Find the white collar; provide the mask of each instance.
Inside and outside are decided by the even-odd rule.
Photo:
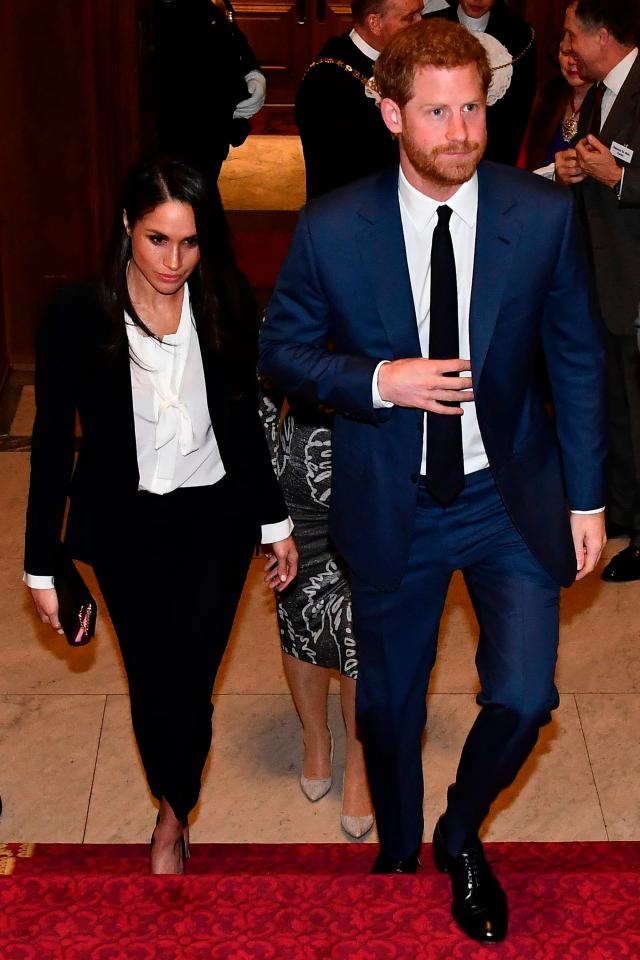
[[[447,0],[425,0],[423,11],[423,15],[426,14],[443,10],[449,10],[449,5]]]
[[[638,48],[634,47],[606,76],[603,81],[604,85],[617,96],[625,82],[638,55]]]
[[[471,32],[485,32],[487,26],[490,18],[490,10],[481,17],[479,18],[473,18],[466,15],[460,6],[458,6],[457,15],[460,23],[464,26]]]
[[[411,185],[400,167],[398,189],[399,195],[410,218],[417,230],[421,232],[436,214],[437,209],[443,203],[424,194]],[[468,227],[473,228],[477,218],[478,196],[478,185],[477,172],[469,181],[462,184],[453,196],[446,203]]]
[[[354,27],[348,35],[354,44],[363,54],[374,62],[378,59],[380,52],[365,41],[359,34]]]

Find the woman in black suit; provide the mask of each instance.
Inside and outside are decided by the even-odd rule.
[[[64,543],[73,557],[92,564],[115,627],[128,677],[134,730],[151,792],[161,804],[151,846],[151,873],[182,873],[188,849],[188,814],[198,800],[201,774],[211,742],[212,688],[256,541],[262,540],[268,560],[265,581],[280,591],[294,578],[298,561],[286,508],[272,469],[258,415],[255,370],[257,323],[254,300],[234,261],[218,193],[197,170],[177,160],[158,160],[142,164],[129,179],[105,274],[98,285],[60,290],[45,315],[39,334],[36,370],[37,413],[33,431],[30,492],[27,515],[25,575],[41,619],[60,632],[54,579],[67,494],[71,499]],[[80,453],[73,469],[76,411],[83,427]]]

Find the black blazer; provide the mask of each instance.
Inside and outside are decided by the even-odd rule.
[[[536,90],[536,50],[531,27],[514,12],[507,7],[503,0],[497,0],[491,10],[486,32],[497,39],[506,47],[513,58],[520,58],[514,63],[512,81],[504,97],[487,109],[487,121],[488,141],[485,158],[493,161],[516,165],[529,118]],[[436,11],[425,18],[439,17],[459,23],[457,11],[459,4],[455,3],[450,10]]]
[[[135,536],[135,501],[139,482],[128,343],[112,352],[105,348],[110,336],[110,322],[101,307],[95,287],[76,286],[59,289],[45,314],[39,330],[36,369],[36,415],[32,439],[31,472],[26,531],[25,570],[33,575],[50,575],[54,572],[67,498],[70,502],[65,540],[73,557],[91,563],[114,546],[114,538]],[[231,498],[254,523],[258,540],[260,525],[285,520],[288,512],[272,468],[258,410],[254,338],[249,334],[246,366],[232,384],[227,361],[207,343],[202,331],[198,330],[211,421],[228,479]],[[81,421],[82,441],[74,470],[76,411]]]
[[[619,200],[616,191],[589,177],[574,188],[582,211],[593,256],[593,263],[600,307],[605,325],[616,336],[635,336],[640,300],[640,55],[635,61],[620,91],[602,128],[599,139],[609,150],[614,141],[631,148],[633,155],[630,162],[617,161],[624,169],[624,178]],[[595,94],[595,84],[585,98],[580,115],[578,137],[582,138],[589,132]]]

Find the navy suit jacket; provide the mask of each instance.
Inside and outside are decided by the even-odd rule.
[[[479,167],[479,205],[470,319],[471,362],[479,425],[493,475],[510,516],[534,555],[558,582],[568,586],[575,578],[576,566],[567,509],[589,510],[604,506],[605,439],[602,360],[595,303],[583,243],[568,190],[522,171],[484,162]],[[423,411],[398,407],[376,411],[372,401],[372,377],[378,361],[421,356],[400,216],[397,169],[378,174],[320,198],[304,209],[268,310],[261,338],[260,370],[288,393],[334,408],[333,475],[330,526],[335,541],[356,576],[384,590],[396,589],[406,568],[415,518],[423,434]],[[542,343],[554,400],[555,424],[548,414],[536,367],[536,354]]]

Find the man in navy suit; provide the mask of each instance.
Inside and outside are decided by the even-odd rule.
[[[480,160],[486,143],[485,102],[491,74],[481,44],[462,26],[441,20],[409,26],[390,41],[375,67],[383,119],[400,144],[400,169],[375,175],[319,199],[304,210],[269,309],[262,340],[261,370],[287,391],[335,409],[331,533],[351,568],[354,620],[360,651],[357,703],[381,845],[373,872],[415,872],[423,832],[421,747],[428,679],[435,656],[439,622],[452,572],[461,568],[481,627],[477,655],[481,709],[465,743],[446,811],[436,825],[433,851],[437,867],[451,875],[454,917],[468,935],[484,943],[502,940],[507,930],[507,900],[483,853],[477,833],[496,795],[514,779],[558,702],[554,676],[558,638],[559,589],[593,570],[604,544],[604,434],[602,358],[588,267],[568,190],[526,173]],[[555,404],[555,422],[548,418],[535,355],[542,344]]]

